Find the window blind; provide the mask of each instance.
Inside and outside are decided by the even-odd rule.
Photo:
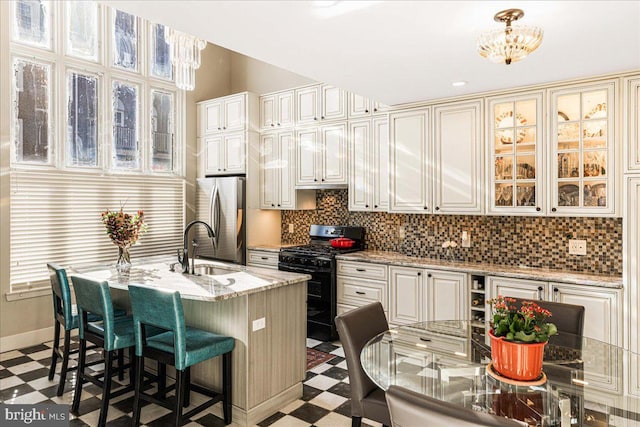
[[[184,222],[184,178],[164,176],[102,175],[56,171],[12,170],[11,175],[11,292],[21,291],[49,286],[46,262],[55,262],[65,266],[89,263],[116,262],[118,250],[107,235],[99,214],[106,210],[119,210],[123,204],[125,212],[133,213],[139,209],[144,210],[148,230],[131,249],[132,260],[138,257],[177,253],[176,249],[181,247]]]

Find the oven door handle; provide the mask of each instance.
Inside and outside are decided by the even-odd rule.
[[[311,274],[318,272],[308,269],[298,267],[284,266],[284,270],[282,270],[280,271],[297,272]]]

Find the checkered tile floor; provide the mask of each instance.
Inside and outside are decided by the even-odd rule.
[[[261,427],[271,426],[276,427],[347,427],[351,425],[348,375],[343,350],[339,343],[329,343],[307,339],[307,346],[337,356],[331,360],[309,370],[304,382],[302,399],[294,401],[257,425]],[[51,403],[71,404],[73,397],[73,387],[76,377],[75,372],[68,373],[64,394],[60,397],[56,396],[59,377],[57,373],[52,381],[48,381],[48,370],[50,365],[52,341],[24,349],[0,353],[0,402],[20,404]],[[78,417],[72,415],[70,426],[95,426],[98,420],[101,395],[101,389],[93,384],[85,384]],[[133,401],[133,391],[112,400],[108,415],[108,426],[130,426]],[[154,404],[148,404],[142,408],[141,422],[150,427],[158,427],[171,424],[170,411]],[[187,426],[224,426],[223,421],[206,410],[194,417]],[[204,398],[196,393],[192,393],[191,409],[201,403]],[[99,359],[99,354],[89,351],[88,361]],[[380,427],[380,424],[365,419],[364,426]],[[88,368],[98,371],[103,369],[103,365],[99,364]],[[129,380],[126,374],[122,384],[128,384]],[[75,340],[71,348],[77,348],[78,344]],[[59,374],[61,362],[57,362],[57,369]],[[113,382],[118,383],[116,376]]]

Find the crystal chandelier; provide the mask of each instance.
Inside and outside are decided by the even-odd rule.
[[[503,22],[507,25],[505,29],[496,29],[485,32],[480,35],[478,39],[478,51],[480,55],[491,60],[493,62],[503,62],[508,65],[513,62],[519,61],[538,48],[542,41],[543,31],[540,27],[526,26],[512,26],[511,23],[523,17],[525,13],[519,9],[508,9],[497,13],[493,19],[498,22]]]
[[[206,41],[199,39],[193,36],[167,27],[165,38],[170,47],[170,59],[175,68],[175,80],[177,88],[192,91],[195,86],[195,70],[200,67],[201,61],[201,51],[206,45]]]

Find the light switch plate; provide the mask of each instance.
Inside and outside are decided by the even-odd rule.
[[[252,322],[252,329],[254,332],[265,328],[266,326],[266,320],[263,316],[262,318],[257,319]]]
[[[293,223],[289,223],[288,227],[288,231],[290,234],[294,233],[294,225]]]
[[[470,248],[471,244],[470,234],[469,232],[465,230],[466,231],[462,231],[461,236],[461,246],[464,248]]]
[[[570,239],[569,242],[569,254],[576,255],[587,255],[587,245],[586,240]]]

